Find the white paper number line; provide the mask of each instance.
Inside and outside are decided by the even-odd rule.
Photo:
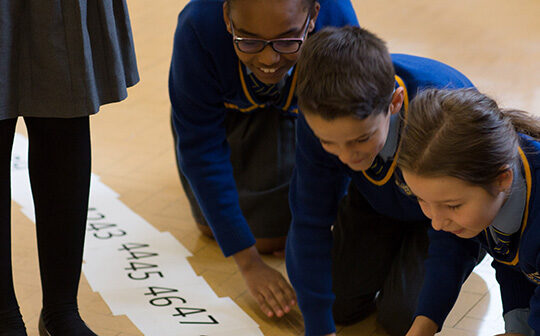
[[[135,213],[118,199],[119,195],[100,181],[99,176],[92,174],[83,267],[83,271],[92,289],[100,294],[114,315],[127,315],[131,320],[145,335],[220,336],[228,335],[251,336],[263,335],[257,324],[228,297],[219,298],[202,277],[197,276],[186,259],[191,253],[168,232],[160,232],[143,218]],[[12,153],[12,199],[19,204],[24,215],[35,223],[35,218],[27,165],[28,139],[16,133]]]

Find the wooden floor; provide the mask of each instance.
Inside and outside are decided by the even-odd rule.
[[[124,102],[103,107],[98,115],[91,118],[93,149],[93,171],[107,185],[120,194],[120,200],[161,231],[169,231],[194,254],[189,260],[196,272],[204,277],[218,295],[230,297],[256,321],[265,335],[301,335],[303,331],[302,319],[298,309],[279,321],[264,317],[248,293],[233,261],[223,257],[215,242],[200,235],[195,227],[177,175],[170,132],[167,80],[176,16],[185,4],[186,0],[155,0],[149,1],[129,1],[141,80],[137,86],[129,90],[129,98]],[[386,40],[392,52],[409,53],[438,59],[461,70],[483,91],[492,95],[504,105],[540,113],[540,3],[536,0],[414,0],[354,0],[360,23]],[[13,202],[14,266],[17,295],[30,335],[37,335],[37,319],[41,305],[41,300],[34,225],[21,214],[18,204]],[[491,274],[487,266],[472,277],[468,296],[461,300],[448,327],[447,335],[473,335],[499,316],[495,299],[498,293]],[[98,293],[93,293],[83,277],[80,289],[80,304],[82,313],[89,325],[100,335],[142,335],[126,316],[114,317]],[[375,315],[358,325],[339,329],[338,335],[386,335],[375,323]],[[271,265],[285,273],[284,261],[276,258],[266,258]],[[24,133],[24,124],[20,122],[17,131]]]

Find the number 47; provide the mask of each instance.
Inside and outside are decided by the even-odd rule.
[[[207,311],[204,309],[198,308],[180,307],[176,307],[177,314],[173,314],[173,316],[180,316],[185,317],[190,314],[195,314],[205,312]],[[179,321],[180,324],[219,324],[219,323],[213,316],[209,315],[207,315],[210,320],[211,321]]]
[[[201,313],[206,312],[206,309],[199,308],[181,307],[177,307],[174,309],[178,312],[171,316],[177,316],[186,317],[187,315]],[[180,297],[160,297],[150,300],[150,304],[157,306],[167,306],[171,304],[173,299],[179,299],[182,303],[186,303],[186,300]],[[178,292],[177,289],[161,287],[153,286],[148,287],[149,291],[143,295],[148,295],[157,296],[162,294],[166,294]],[[207,315],[210,321],[179,321],[180,324],[220,324],[212,315]],[[158,305],[158,301],[160,302]]]

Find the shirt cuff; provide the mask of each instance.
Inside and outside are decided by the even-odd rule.
[[[527,321],[529,317],[530,312],[530,308],[520,308],[509,311],[503,316],[505,323],[505,333],[516,333],[521,334],[525,336],[534,336],[535,334],[534,330],[529,326]]]

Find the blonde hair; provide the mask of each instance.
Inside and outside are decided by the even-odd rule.
[[[540,138],[540,118],[519,110],[501,109],[494,100],[474,89],[445,90],[431,89],[419,93],[411,103],[402,136],[402,142],[398,165],[402,169],[424,176],[450,176],[484,187],[491,185],[499,174],[509,167],[513,167],[519,160],[518,148],[519,138],[518,132],[526,134],[536,139]]]

